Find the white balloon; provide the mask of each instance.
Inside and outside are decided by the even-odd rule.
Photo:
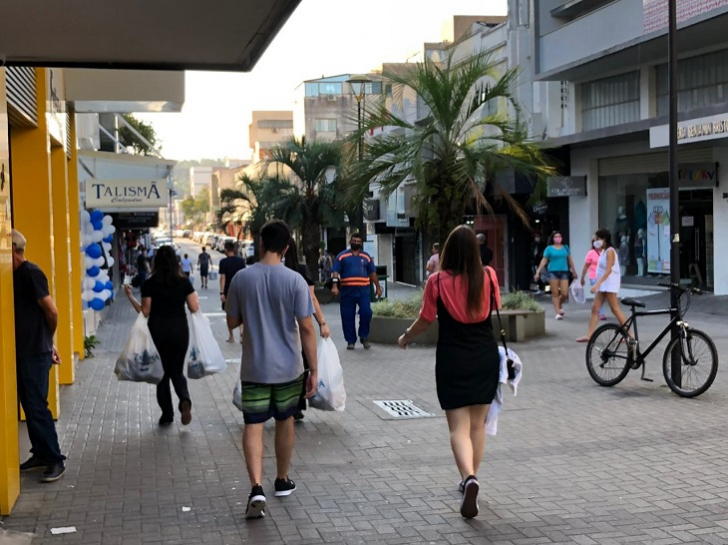
[[[104,237],[102,232],[100,231],[93,231],[92,238],[93,241],[96,242],[101,242]]]
[[[115,261],[113,257],[109,257],[107,260],[108,267],[113,267]]]
[[[110,225],[110,234],[114,234],[116,231],[116,227],[114,225]]]
[[[111,243],[107,242],[103,242],[103,248],[105,249],[107,253],[111,251],[112,245]]]
[[[92,237],[88,234],[84,233],[82,236],[82,243],[84,247],[84,249],[89,246],[93,243]]]
[[[89,289],[90,290],[85,290],[82,294],[82,298],[83,300],[88,302],[92,300],[96,295],[96,294],[93,290]]]
[[[104,266],[105,261],[103,257],[99,257],[94,260],[94,265],[98,267],[101,267],[103,264]]]
[[[94,229],[92,224],[90,223],[83,225],[84,232],[90,235],[91,235],[94,233]]]
[[[94,262],[95,260],[85,255],[84,260],[85,269],[89,269],[94,266]]]
[[[108,300],[111,296],[111,291],[106,289],[101,292],[101,297],[104,301]]]
[[[82,284],[84,290],[92,290],[95,284],[95,280],[90,277],[85,277]]]
[[[113,221],[113,218],[109,215],[105,215],[102,221],[104,225],[111,225]]]
[[[81,220],[83,224],[90,223],[90,213],[86,210],[82,210],[81,213]]]

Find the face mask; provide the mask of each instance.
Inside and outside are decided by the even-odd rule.
[[[362,244],[352,243],[351,246],[351,248],[353,251],[357,251],[361,250],[362,246]]]
[[[563,237],[554,237],[553,241],[555,245],[556,244],[561,244],[563,239],[561,238]]]
[[[603,241],[601,240],[597,240],[593,242],[593,247],[598,250],[602,248],[603,246]]]

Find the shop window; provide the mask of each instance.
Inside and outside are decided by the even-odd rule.
[[[639,92],[639,72],[637,71],[582,84],[582,130],[587,131],[627,123],[639,120],[640,99]]]
[[[721,51],[682,60],[678,65],[678,112],[686,112],[697,109],[722,104],[728,102],[728,50]],[[665,116],[669,115],[668,82],[668,65],[662,65],[657,68],[657,116]]]

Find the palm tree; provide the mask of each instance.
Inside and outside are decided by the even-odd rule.
[[[524,222],[528,221],[525,212],[504,187],[497,183],[495,174],[509,168],[542,181],[553,172],[537,146],[528,139],[527,130],[521,119],[521,109],[512,92],[518,73],[518,69],[501,70],[486,53],[477,54],[457,63],[453,59],[456,47],[452,46],[444,63],[429,60],[384,72],[383,76],[393,84],[393,101],[401,103],[405,92],[414,92],[429,113],[425,118],[413,123],[395,114],[385,105],[368,110],[361,131],[352,137],[352,141],[384,128],[380,134],[367,139],[364,161],[350,161],[349,184],[349,198],[360,203],[372,183],[379,184],[382,193],[386,196],[405,183],[416,184],[415,204],[418,224],[444,241],[450,231],[462,222],[466,213],[475,209],[492,211],[491,203],[483,196],[487,186],[491,187],[494,195],[505,200]],[[538,193],[543,191],[543,183],[536,183],[534,190]]]
[[[259,245],[259,237],[260,231],[266,221],[277,217],[277,206],[281,195],[291,191],[291,185],[288,180],[275,177],[264,176],[259,178],[252,177],[247,174],[241,174],[236,186],[241,198],[233,200],[235,211],[231,214],[231,218],[239,221],[244,224],[244,228],[251,236],[254,241],[254,247],[257,255]]]
[[[300,228],[302,237],[301,248],[311,275],[318,270],[318,265],[322,227],[336,227],[344,224],[344,211],[340,204],[341,199],[337,192],[336,170],[341,163],[342,151],[340,143],[309,141],[303,137],[300,139],[294,138],[273,148],[269,158],[266,162],[266,167],[274,164],[286,166],[294,178],[290,187],[281,191],[275,207],[276,217],[287,222],[291,228]]]

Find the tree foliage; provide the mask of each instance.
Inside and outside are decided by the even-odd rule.
[[[393,113],[383,105],[367,109],[361,131],[351,137],[352,142],[384,128],[378,135],[367,139],[363,161],[348,161],[349,198],[360,203],[373,183],[379,184],[383,195],[389,195],[403,184],[414,184],[416,188],[414,202],[419,226],[437,234],[443,243],[450,230],[462,222],[466,212],[480,210],[492,211],[491,203],[483,196],[489,186],[494,197],[504,199],[523,220],[527,221],[527,215],[505,188],[498,183],[496,173],[509,169],[530,176],[534,181],[534,192],[538,195],[543,189],[543,180],[553,172],[538,147],[530,141],[520,107],[512,92],[518,73],[517,69],[502,70],[486,53],[476,54],[459,63],[454,62],[455,47],[451,47],[444,63],[426,60],[395,71],[385,71],[383,75],[393,84],[394,100],[401,100],[407,87],[415,92],[429,113],[424,119],[412,122]]]
[[[198,194],[197,196],[193,197],[190,195],[183,199],[180,206],[182,211],[185,215],[186,220],[199,224],[204,222],[205,214],[210,211],[209,196],[209,191],[207,188],[203,188]]]
[[[132,148],[137,155],[149,155],[154,153],[153,147],[158,149],[162,146],[158,145],[156,133],[154,127],[150,124],[138,119],[131,114],[125,114],[121,117],[128,123],[153,146],[151,147],[142,140],[127,127],[122,125],[118,131],[120,141],[125,145]]]

